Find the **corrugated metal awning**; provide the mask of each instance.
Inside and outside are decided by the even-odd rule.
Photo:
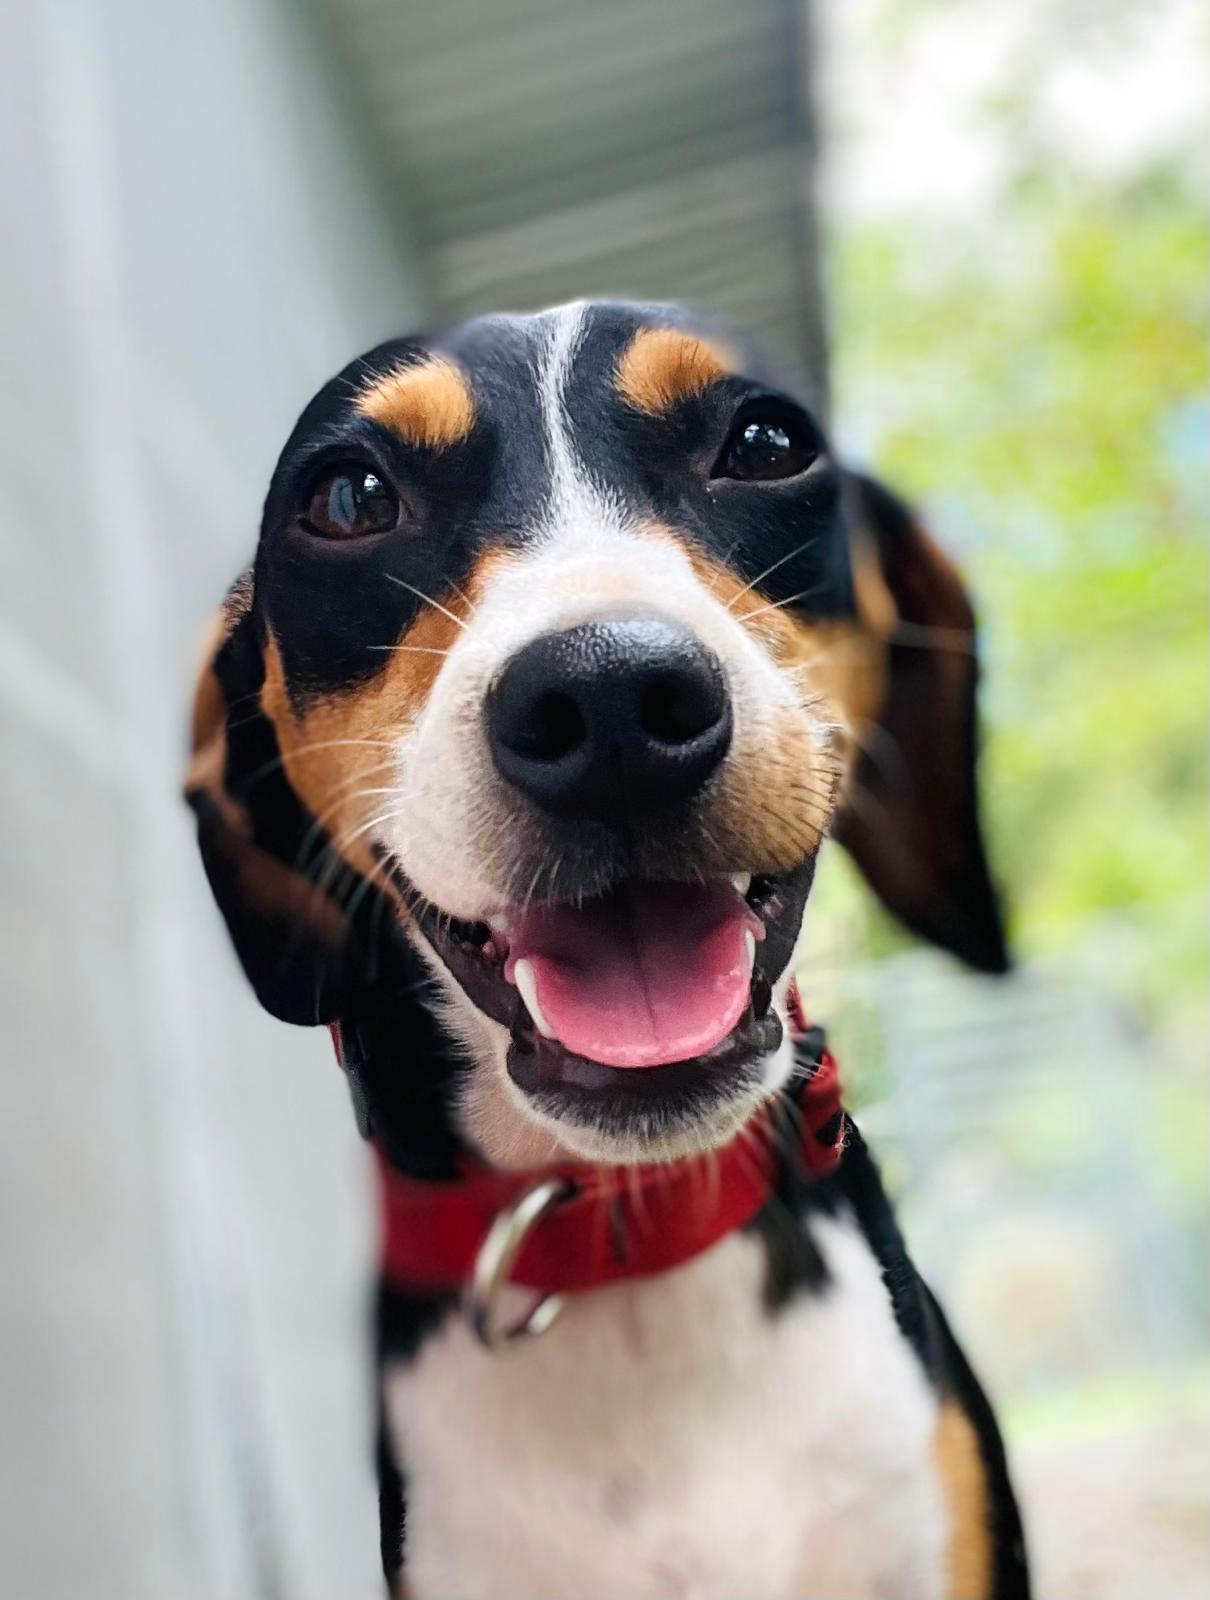
[[[500,0],[326,0],[356,79],[357,91],[425,272],[435,310],[445,315],[486,308],[523,309],[580,297],[614,296],[690,301],[736,319],[794,368],[819,378],[822,347],[810,189],[813,143],[806,95],[805,0]]]

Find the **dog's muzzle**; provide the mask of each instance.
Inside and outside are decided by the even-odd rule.
[[[600,617],[532,640],[509,660],[488,693],[485,710],[490,749],[499,774],[541,811],[566,820],[599,822],[619,830],[666,814],[697,796],[726,757],[732,734],[731,703],[719,658],[682,626],[652,609]]]

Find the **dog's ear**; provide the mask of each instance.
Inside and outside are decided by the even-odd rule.
[[[867,478],[850,479],[858,556],[854,570],[865,619],[884,638],[885,665],[880,704],[871,724],[858,729],[859,750],[834,830],[884,904],[908,927],[984,973],[1003,973],[1009,967],[1000,902],[988,869],[978,811],[977,657],[974,610],[956,569],[903,503]]]
[[[265,660],[254,614],[251,570],[232,587],[208,639],[194,700],[192,752],[184,793],[196,816],[199,845],[207,876],[244,970],[263,1006],[280,1019],[303,1024],[325,1023],[339,1018],[350,1004],[352,986],[367,976],[366,950],[344,907],[366,897],[354,893],[360,880],[341,862],[335,872],[314,870],[326,860],[322,834],[287,780],[274,729],[261,704]]]

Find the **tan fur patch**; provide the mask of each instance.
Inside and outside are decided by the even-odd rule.
[[[850,556],[858,614],[868,629],[883,640],[889,640],[898,620],[897,608],[880,566],[874,540],[868,532],[858,527],[850,538]]]
[[[376,865],[370,847],[373,820],[404,801],[393,793],[396,740],[417,720],[444,661],[499,555],[493,551],[466,580],[465,591],[439,596],[444,611],[424,605],[406,634],[386,656],[382,672],[344,692],[333,693],[296,712],[289,699],[280,651],[271,633],[267,642],[261,708],[274,726],[288,780],[345,861],[363,874],[373,874]]]
[[[829,821],[841,772],[841,746],[821,748],[807,716],[790,714],[776,733],[761,748],[759,762],[730,763],[721,780],[712,832],[736,854],[760,865],[760,870],[774,873],[791,869],[818,846]],[[779,666],[795,668],[796,623],[783,612],[769,608],[757,590],[747,588],[729,569],[714,562],[672,528],[660,523],[649,523],[644,530],[647,537],[673,544],[688,560],[699,583],[757,637]],[[804,682],[801,703],[817,724],[835,721],[834,708],[810,685]],[[757,800],[749,786],[759,780],[762,799]]]
[[[431,356],[419,362],[401,365],[370,383],[357,400],[356,412],[390,429],[409,444],[436,450],[448,448],[462,442],[469,435],[475,420],[475,399],[465,374],[445,356]]]
[[[664,415],[678,402],[696,395],[737,368],[737,364],[724,347],[675,329],[649,328],[637,333],[619,361],[614,383],[618,392],[634,408],[650,416]]]
[[[251,826],[241,807],[231,798],[224,785],[227,747],[227,703],[214,668],[215,658],[234,628],[250,608],[252,597],[252,571],[248,568],[233,585],[207,628],[200,652],[200,664],[192,711],[191,759],[186,773],[185,794],[207,792],[233,832],[250,835]]]
[[[940,1412],[934,1443],[934,1460],[948,1512],[950,1529],[948,1551],[947,1600],[986,1600],[992,1585],[992,1555],[986,1475],[975,1431],[965,1412],[954,1401],[946,1401]]]
[[[732,613],[740,623],[757,636],[779,666],[794,675],[805,700],[810,700],[825,719],[851,726],[876,712],[885,688],[885,638],[861,619],[804,619],[767,598],[759,588],[746,585],[731,571],[690,548],[687,552],[701,581]]]
[[[228,833],[215,834],[214,847],[226,857],[240,900],[263,916],[270,916],[283,928],[305,929],[335,952],[342,946],[347,932],[342,910],[322,893],[322,883],[296,870],[242,837]]]
[[[832,730],[832,746],[825,761],[803,731],[791,732],[769,758],[775,769],[764,778],[765,790],[788,796],[779,808],[792,821],[809,816],[817,832],[829,826],[835,801],[847,793],[868,725],[876,720],[886,694],[888,669],[887,620],[877,585],[869,585],[869,609],[859,601],[857,618],[805,619],[769,599],[758,586],[747,586],[739,576],[687,546],[687,552],[701,581],[761,643],[780,668],[792,678],[805,709]],[[785,829],[787,846],[798,838],[797,828]],[[868,569],[874,579],[881,577],[875,561]],[[825,781],[828,785],[826,802],[820,791]]]
[[[186,774],[185,793],[192,801],[205,794],[212,811],[205,827],[211,861],[224,863],[236,898],[283,927],[305,928],[334,953],[339,951],[346,933],[342,913],[319,891],[314,881],[255,844],[252,817],[227,786],[228,732],[229,707],[214,665],[218,652],[252,605],[253,572],[249,568],[230,590],[207,630],[193,707],[191,760]]]
[[[191,761],[186,782],[186,788],[208,786],[212,777],[221,774],[221,748],[225,743],[226,701],[213,666],[214,658],[229,634],[229,622],[221,609],[212,619],[207,629],[200,654],[201,661],[196,686],[192,711]],[[218,773],[213,771],[216,752],[220,758]]]

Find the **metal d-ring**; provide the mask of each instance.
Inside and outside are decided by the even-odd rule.
[[[465,1311],[475,1335],[487,1349],[498,1349],[521,1338],[538,1336],[548,1330],[567,1303],[563,1294],[545,1294],[517,1323],[499,1325],[493,1320],[497,1298],[509,1281],[509,1276],[530,1231],[551,1206],[568,1195],[569,1185],[566,1179],[551,1178],[539,1181],[498,1213],[478,1253],[465,1296]]]

